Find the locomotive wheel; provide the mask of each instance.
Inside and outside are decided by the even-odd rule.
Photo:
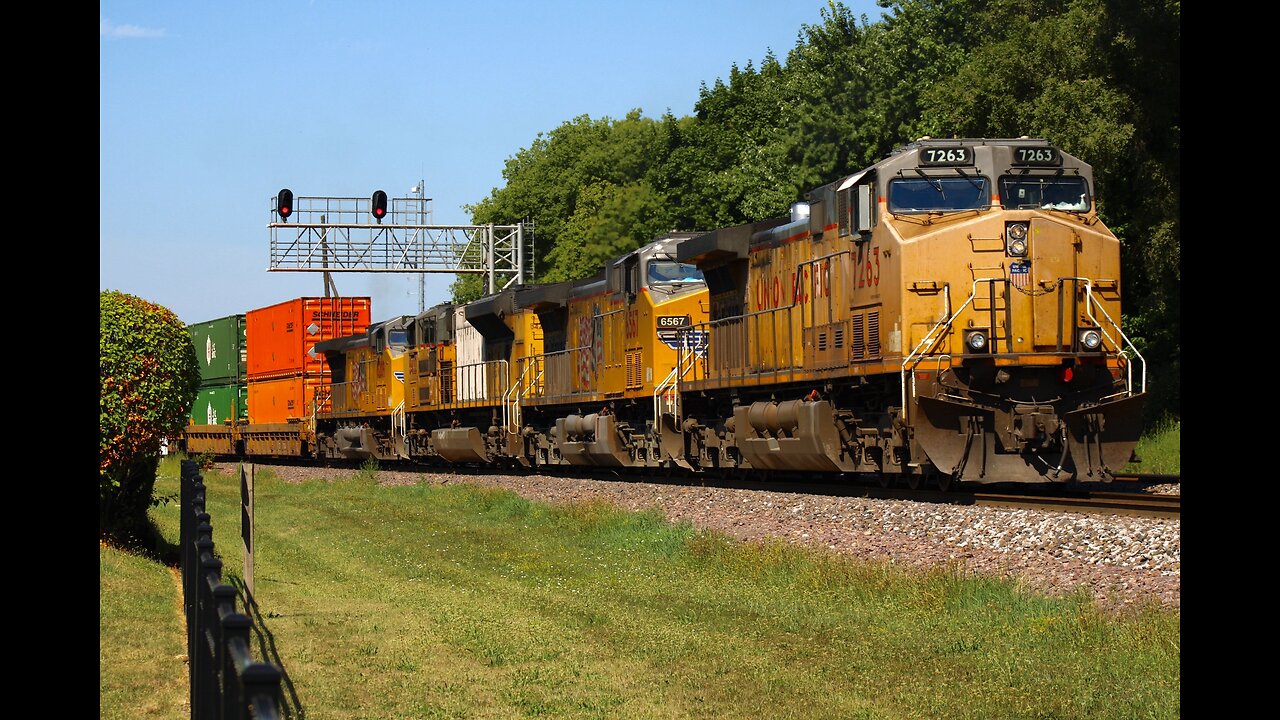
[[[881,488],[888,488],[892,486],[894,481],[894,476],[891,474],[883,471],[878,474],[877,479]]]
[[[937,473],[936,478],[936,483],[939,491],[946,492],[950,490],[953,484],[951,475],[942,473]]]
[[[922,475],[919,473],[910,473],[905,476],[907,487],[914,491],[919,490],[922,484]]]

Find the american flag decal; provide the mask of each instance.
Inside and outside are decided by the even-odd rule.
[[[688,350],[693,350],[697,356],[702,357],[706,355],[709,338],[709,332],[704,330],[666,330],[658,329],[657,334],[659,340],[672,349],[678,349],[682,346]]]
[[[1015,288],[1024,289],[1028,286],[1030,275],[1030,263],[1020,262],[1011,263],[1010,270],[1010,281]]]

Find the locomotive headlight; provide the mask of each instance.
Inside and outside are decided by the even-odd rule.
[[[1027,252],[1028,223],[1022,222],[1006,223],[1007,252],[1010,256],[1019,257],[1025,256]]]
[[[1101,334],[1096,330],[1092,329],[1088,329],[1081,332],[1080,339],[1081,345],[1087,350],[1091,351],[1096,350],[1100,347],[1101,341]]]
[[[965,342],[971,351],[980,352],[986,349],[988,339],[984,331],[969,331],[965,337]]]

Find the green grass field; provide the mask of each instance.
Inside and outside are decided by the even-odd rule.
[[[186,654],[180,582],[176,574],[155,559],[102,545],[100,552],[100,717],[106,719],[133,720],[137,718],[188,718],[188,677],[183,658]]]
[[[1155,424],[1147,430],[1135,450],[1141,460],[1139,463],[1131,463],[1122,471],[1127,472],[1158,474],[1180,474],[1180,420],[1166,419]]]
[[[257,658],[277,654],[291,685],[286,700],[308,718],[507,717],[634,718],[1160,718],[1180,715],[1179,613],[1150,609],[1122,618],[1102,616],[1081,596],[1061,601],[1019,595],[1007,584],[940,571],[922,574],[880,564],[856,563],[782,545],[747,545],[665,521],[655,514],[628,514],[600,504],[559,509],[533,504],[508,492],[467,486],[379,487],[372,469],[346,481],[287,484],[258,473],[256,585],[264,632],[254,645]],[[140,685],[105,657],[130,634],[108,628],[107,595],[157,595],[111,583],[103,560],[103,717],[137,716],[138,696],[107,689]],[[241,572],[236,479],[208,474],[215,539],[229,575]],[[173,709],[186,691],[172,693],[168,682],[186,672],[170,645],[134,657],[127,673],[144,676]],[[163,536],[177,542],[176,507],[152,511]],[[169,591],[168,626],[180,647],[182,636],[174,585]],[[164,626],[163,599],[146,605],[149,622]],[[175,462],[156,489],[176,494]]]

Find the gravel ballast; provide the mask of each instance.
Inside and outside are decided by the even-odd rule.
[[[529,499],[556,504],[603,500],[630,510],[657,509],[673,522],[687,521],[696,527],[716,530],[747,541],[778,539],[850,556],[924,568],[944,564],[962,567],[968,572],[1013,578],[1027,590],[1059,596],[1084,586],[1105,609],[1124,609],[1149,604],[1180,608],[1180,520],[1176,520],[912,502],[578,478],[379,470],[376,477],[381,484],[462,483],[503,487]],[[286,482],[335,478],[358,472],[350,469],[263,465]],[[235,464],[220,464],[220,471],[235,472]]]

